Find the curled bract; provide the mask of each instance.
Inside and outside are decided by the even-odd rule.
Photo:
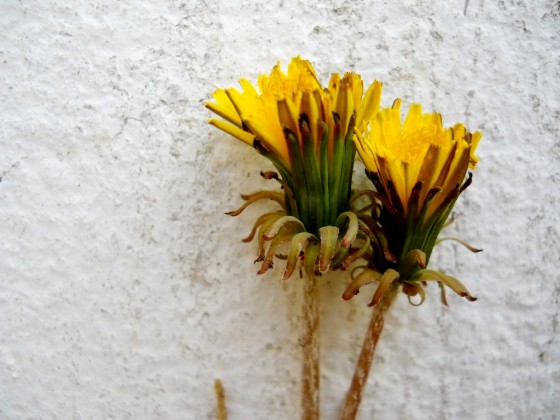
[[[349,300],[357,294],[363,286],[373,282],[379,282],[369,306],[373,306],[377,304],[389,289],[393,285],[399,286],[408,297],[410,303],[417,306],[423,303],[426,296],[424,288],[429,281],[435,281],[440,285],[442,293],[441,296],[442,301],[446,306],[447,304],[444,286],[446,286],[455,292],[460,296],[465,298],[470,301],[475,301],[478,299],[473,296],[461,282],[455,278],[437,271],[425,268],[425,255],[421,250],[415,249],[410,251],[401,262],[400,267],[400,271],[390,268],[386,269],[383,273],[370,268],[365,268],[356,276],[352,275],[352,281],[343,293],[342,298],[345,300]],[[412,298],[420,295],[420,302],[413,302]]]
[[[317,235],[307,231],[303,223],[297,217],[287,214],[284,198],[286,194],[273,191],[260,191],[255,193],[241,196],[246,202],[237,209],[226,214],[233,216],[239,215],[250,205],[261,200],[271,200],[279,204],[280,209],[263,214],[257,218],[248,236],[242,240],[247,243],[257,237],[258,247],[257,257],[255,261],[262,264],[257,274],[263,274],[271,268],[275,259],[281,259],[286,261],[283,278],[287,279],[291,277],[297,268],[298,264],[311,275],[318,275],[323,274],[330,270],[340,269],[345,270],[355,261],[369,251],[372,240],[375,236],[365,224],[361,223],[353,212],[348,211],[342,213],[338,216],[336,226],[324,226],[319,229]],[[261,174],[265,179],[280,180],[274,172],[265,172]],[[282,254],[283,249],[286,253]]]

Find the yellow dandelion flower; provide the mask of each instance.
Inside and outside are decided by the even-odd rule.
[[[447,304],[445,292],[446,286],[469,301],[476,300],[458,279],[427,267],[433,248],[458,197],[471,184],[472,174],[466,178],[468,169],[474,169],[477,163],[475,152],[481,137],[479,132],[470,133],[462,123],[445,129],[440,113],[423,113],[420,104],[412,104],[405,120],[401,121],[401,100],[396,100],[393,106],[369,116],[357,130],[355,141],[360,156],[366,167],[366,172],[376,188],[358,193],[358,197],[368,197],[372,203],[355,212],[372,232],[377,232],[378,246],[371,255],[367,266],[360,267],[352,272],[352,281],[343,294],[343,299],[348,300],[358,293],[361,287],[373,282],[378,284],[369,306],[376,305],[345,401],[342,413],[342,419],[354,419],[361,401],[376,347],[382,331],[386,314],[400,290],[407,295],[410,303],[414,305],[422,305],[426,296],[424,288],[428,281],[435,281],[440,287],[442,303]],[[455,238],[448,238],[457,240],[474,252],[480,251]],[[390,256],[397,258],[387,258],[387,248]]]
[[[309,278],[304,282],[303,341],[302,418],[319,418],[318,284],[317,276],[331,269],[345,268],[369,251],[372,233],[350,210],[351,183],[356,151],[353,139],[356,127],[361,128],[379,109],[381,83],[375,81],[363,94],[363,83],[359,75],[348,73],[341,77],[335,73],[326,88],[321,85],[310,62],[297,57],[290,62],[285,74],[277,64],[270,74],[259,76],[257,89],[245,79],[240,81],[241,89],[219,89],[213,94],[215,101],[205,105],[222,119],[210,119],[210,123],[253,147],[273,163],[278,172],[262,172],[263,178],[279,180],[284,190],[283,194],[276,191],[262,191],[243,196],[245,204],[229,215],[238,215],[249,205],[261,199],[272,199],[281,206],[280,210],[261,215],[256,221],[250,235],[243,241],[251,241],[256,234],[259,247],[257,260],[263,264],[257,274],[262,274],[270,268],[281,247],[287,248],[284,279],[291,277],[299,263]]]
[[[463,124],[458,123],[451,127],[444,127],[440,113],[423,113],[420,104],[412,104],[405,120],[401,121],[401,100],[396,100],[392,107],[383,109],[363,123],[361,130],[357,130],[355,141],[358,152],[376,189],[370,196],[380,204],[366,214],[359,215],[371,228],[380,230],[391,254],[397,257],[395,261],[389,261],[379,252],[370,263],[372,267],[357,276],[344,294],[344,299],[350,299],[362,285],[374,279],[381,280],[371,304],[376,304],[390,285],[397,282],[409,297],[419,295],[422,302],[424,298],[423,282],[431,280],[450,287],[460,295],[474,300],[463,285],[456,279],[426,268],[434,246],[459,195],[470,185],[472,175],[467,176],[468,169],[475,169],[478,160],[474,154],[482,133],[468,131]]]
[[[454,189],[463,182],[468,168],[474,169],[478,160],[474,154],[481,137],[479,132],[471,133],[460,123],[448,128],[443,127],[441,114],[437,113],[422,113],[421,105],[413,103],[404,122],[402,122],[400,113],[401,101],[397,100],[391,108],[384,109],[371,120],[369,127],[364,133],[358,133],[356,144],[359,154],[378,187],[390,198],[399,203],[391,202],[395,207],[402,208],[405,216],[411,211],[409,200],[415,188],[421,188],[420,197],[417,204],[420,209],[430,190],[439,189],[438,193],[427,207],[426,218],[431,217]]]
[[[347,72],[342,78],[335,73],[326,88],[322,87],[310,62],[297,57],[288,64],[287,74],[283,72],[279,64],[272,69],[270,75],[261,75],[258,80],[258,89],[245,79],[240,81],[241,89],[218,89],[213,96],[215,101],[205,106],[222,118],[208,121],[218,128],[253,146],[276,166],[286,187],[286,206],[290,215],[298,217],[310,233],[317,233],[320,227],[335,224],[338,216],[349,208],[350,191],[354,158],[356,151],[353,143],[354,127],[361,127],[365,121],[378,111],[382,84],[374,81],[364,96],[361,76]]]

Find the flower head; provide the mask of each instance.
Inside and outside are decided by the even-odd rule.
[[[357,74],[347,73],[341,78],[338,74],[333,75],[327,88],[322,87],[310,62],[297,57],[291,61],[285,74],[277,64],[269,75],[260,75],[258,82],[258,90],[244,78],[240,81],[242,92],[232,88],[217,90],[214,94],[215,102],[206,104],[209,109],[225,120],[211,119],[210,123],[254,147],[273,162],[286,186],[286,194],[288,213],[299,218],[309,232],[316,233],[320,227],[334,224],[339,214],[348,210],[355,149],[353,142],[354,129],[377,112],[381,93],[381,83],[375,81],[369,88],[363,100],[363,82]]]
[[[474,154],[481,137],[479,132],[470,133],[461,123],[445,129],[440,113],[422,113],[421,104],[412,104],[405,120],[401,121],[400,100],[396,100],[392,107],[384,109],[372,117],[355,136],[357,149],[366,167],[366,171],[377,191],[370,195],[381,203],[371,214],[361,216],[373,228],[380,227],[391,253],[397,257],[395,261],[388,261],[380,255],[373,262],[375,276],[381,281],[373,304],[382,296],[383,283],[387,287],[395,281],[400,281],[404,292],[411,296],[419,293],[423,296],[422,281],[433,280],[451,287],[461,295],[472,298],[458,280],[426,268],[436,240],[461,192],[470,185],[471,175],[466,179],[467,170],[476,168],[477,159]],[[372,273],[363,275],[345,294],[348,299]]]
[[[237,214],[254,201],[265,198],[273,199],[282,206],[282,210],[264,215],[258,219],[251,237],[259,230],[259,261],[264,261],[260,273],[268,270],[280,244],[290,243],[285,278],[290,276],[298,260],[305,255],[307,272],[324,272],[331,266],[345,264],[361,255],[370,244],[365,237],[360,247],[352,252],[350,246],[358,236],[360,226],[355,215],[349,213],[352,174],[356,151],[353,140],[356,127],[360,127],[378,112],[381,92],[381,83],[375,82],[363,94],[363,83],[359,75],[347,72],[343,77],[333,74],[327,87],[322,86],[310,62],[297,57],[291,60],[286,74],[277,64],[269,75],[260,75],[257,88],[245,79],[240,80],[241,89],[219,89],[213,94],[215,101],[205,105],[223,119],[210,119],[211,124],[252,146],[274,164],[279,174],[268,172],[262,173],[265,178],[278,180],[284,190],[283,201],[279,193],[270,191],[244,196],[246,203],[242,208],[229,214]],[[264,241],[272,241],[265,257]]]
[[[376,185],[389,197],[398,202],[392,203],[408,215],[411,211],[409,200],[414,190],[421,184],[421,192],[418,204],[422,205],[431,190],[438,189],[438,194],[428,206],[426,217],[432,216],[449,194],[457,185],[462,183],[468,168],[474,169],[478,160],[474,153],[481,137],[480,132],[470,133],[460,122],[449,128],[443,128],[442,118],[439,113],[422,113],[421,105],[417,104],[412,105],[404,122],[401,122],[400,109],[401,101],[397,100],[391,108],[384,109],[371,120],[368,131],[357,137],[358,151]]]
[[[281,205],[281,210],[265,214],[258,218],[248,240],[258,233],[259,250],[257,261],[263,261],[259,274],[270,268],[280,246],[289,243],[285,276],[290,278],[299,260],[303,260],[306,271],[312,275],[337,266],[347,266],[366,252],[370,240],[354,213],[349,212],[352,175],[356,150],[353,140],[356,126],[360,128],[378,112],[381,93],[381,83],[373,82],[364,95],[361,77],[353,73],[347,73],[342,77],[334,73],[325,89],[321,84],[310,62],[297,57],[291,61],[285,74],[277,64],[270,74],[260,76],[257,89],[244,78],[240,82],[242,89],[218,89],[214,94],[215,101],[205,105],[224,120],[210,119],[210,123],[250,145],[272,162],[280,175],[273,172],[263,172],[262,176],[268,179],[275,179],[283,186],[284,194],[273,191],[262,191],[242,197],[247,201],[241,208],[228,214],[236,215],[253,202],[263,199],[272,199]],[[268,240],[269,245],[267,253],[264,248]],[[352,248],[357,240],[360,246]]]

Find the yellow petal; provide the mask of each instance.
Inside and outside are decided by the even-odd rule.
[[[354,109],[353,97],[347,80],[343,79],[340,84],[340,85],[337,97],[336,110],[340,118],[341,126],[343,130],[343,135],[346,133],[351,116]]]
[[[250,145],[253,145],[254,135],[243,130],[234,125],[228,123],[222,120],[214,119],[209,119],[209,123],[213,125],[219,129],[225,132]]]
[[[317,103],[316,97],[314,93],[319,91],[312,92],[305,92],[301,95],[300,108],[300,112],[306,115],[309,121],[312,138],[314,140],[314,144],[315,150],[319,150],[319,132],[320,114],[319,107],[320,103]]]
[[[412,104],[404,121],[401,123],[400,110],[401,100],[396,100],[391,108],[382,109],[374,115],[369,114],[367,103],[370,95],[375,96],[371,85],[366,94],[363,107],[358,116],[359,120],[363,121],[357,128],[356,142],[358,151],[369,171],[376,172],[386,187],[388,182],[392,182],[405,211],[412,188],[421,180],[423,195],[436,186],[441,192],[430,202],[430,206],[436,207],[443,202],[450,192],[463,182],[468,168],[474,168],[477,162],[474,151],[480,140],[480,132],[471,133],[461,124],[457,124],[452,128],[444,128],[441,113],[422,113],[421,104]]]
[[[357,115],[356,122],[356,128],[361,129],[362,125],[367,123],[376,115],[379,110],[382,88],[382,83],[375,81],[369,86],[366,92],[360,108]]]
[[[213,102],[206,103],[206,107],[213,112],[232,123],[241,128],[241,119],[239,115],[225,91],[224,89],[219,89],[214,92],[213,96],[217,103],[211,103]]]

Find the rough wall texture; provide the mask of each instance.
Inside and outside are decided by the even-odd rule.
[[[474,183],[457,206],[453,233],[486,250],[476,256],[450,243],[437,249],[432,264],[462,279],[479,299],[474,305],[451,296],[449,309],[441,306],[435,286],[423,307],[411,307],[402,296],[391,313],[374,365],[361,415],[362,419],[470,419],[475,418],[554,419],[560,412],[560,345],[558,337],[560,286],[560,131],[560,4],[557,0],[365,1],[317,0],[241,1],[5,1],[0,6],[0,308],[0,418],[211,418],[216,414],[212,383],[217,376],[225,383],[231,419],[283,419],[299,417],[300,350],[297,342],[301,285],[297,281],[281,282],[279,270],[258,278],[252,263],[256,246],[240,244],[259,211],[255,209],[233,220],[222,213],[240,204],[239,194],[262,187],[258,171],[271,166],[250,149],[205,124],[210,113],[202,106],[216,87],[233,85],[240,76],[250,79],[297,54],[311,59],[326,83],[329,72],[357,71],[365,80],[384,80],[384,105],[396,97],[423,103],[426,110],[441,110],[447,123],[462,121],[484,133]],[[369,316],[367,292],[349,303],[340,301],[345,281],[329,274],[322,287],[323,333],[322,409],[325,419],[336,419]]]

